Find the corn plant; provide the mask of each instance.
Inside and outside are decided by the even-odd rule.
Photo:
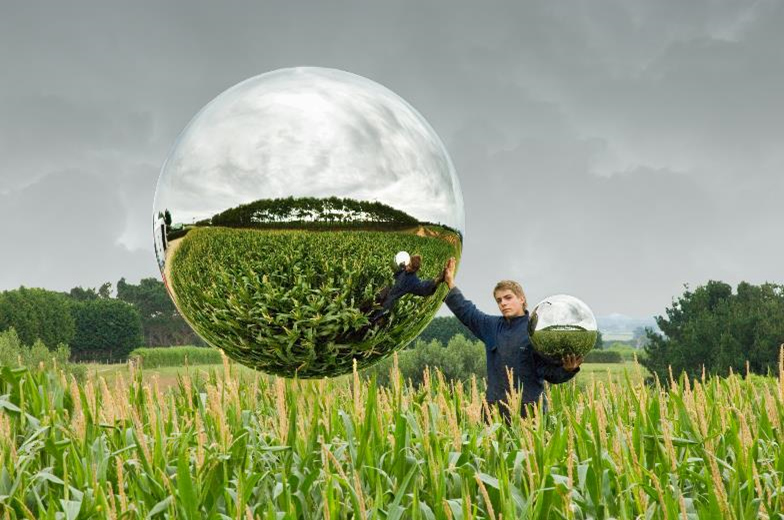
[[[624,378],[590,382],[582,392],[574,383],[549,387],[550,412],[504,423],[493,408],[494,422],[482,421],[483,402],[474,379],[469,385],[447,383],[438,370],[425,370],[424,384],[414,389],[393,365],[388,388],[360,378],[358,372],[340,378],[304,381],[257,374],[243,378],[225,357],[223,371],[201,380],[183,376],[168,392],[132,365],[128,382],[119,377],[111,389],[101,377],[80,384],[61,371],[0,368],[0,517],[5,518],[87,519],[198,518],[231,519],[515,519],[519,518],[604,519],[783,518],[784,505],[782,437],[784,426],[784,361],[780,362],[778,378],[742,377],[688,379],[685,375],[649,386]],[[509,395],[510,407],[519,407],[520,393]]]

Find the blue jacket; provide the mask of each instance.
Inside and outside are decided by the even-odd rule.
[[[447,305],[460,321],[470,329],[473,334],[485,343],[487,360],[487,401],[505,401],[509,388],[506,367],[512,368],[514,383],[518,390],[522,384],[522,400],[526,403],[537,401],[543,392],[545,380],[554,384],[563,383],[571,379],[580,369],[570,372],[562,367],[548,362],[534,351],[528,333],[528,312],[523,316],[507,319],[502,316],[491,316],[483,313],[470,301],[466,299],[458,288],[454,287],[448,293],[445,300]],[[545,398],[543,405],[546,409],[547,403]]]
[[[420,296],[429,296],[435,293],[437,286],[435,282],[431,280],[421,280],[415,272],[409,272],[404,269],[399,269],[394,275],[395,282],[385,297],[382,302],[382,307],[387,311],[391,310],[395,302],[401,297],[406,294],[412,294]]]

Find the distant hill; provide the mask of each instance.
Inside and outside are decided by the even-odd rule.
[[[602,333],[605,340],[631,340],[636,329],[648,327],[655,331],[659,331],[658,327],[653,317],[643,318],[637,318],[619,314],[613,314],[605,316],[596,316],[597,324],[599,329]]]

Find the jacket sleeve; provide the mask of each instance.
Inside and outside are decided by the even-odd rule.
[[[553,364],[538,354],[534,351],[533,354],[536,364],[537,373],[547,381],[553,384],[559,384],[564,383],[572,379],[580,370],[579,366],[572,372],[565,370],[562,365]]]
[[[478,338],[486,343],[490,335],[494,322],[494,318],[480,311],[471,301],[466,299],[457,287],[453,287],[446,296],[445,302],[449,308],[462,323]]]
[[[430,280],[421,280],[418,278],[416,278],[407,292],[420,296],[429,296],[435,293],[437,286],[434,281]]]

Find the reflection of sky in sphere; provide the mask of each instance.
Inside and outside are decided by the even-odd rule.
[[[393,92],[365,78],[337,70],[316,68],[294,68],[280,70],[249,79],[222,93],[199,112],[180,135],[163,169],[156,194],[155,211],[171,210],[174,222],[189,222],[209,217],[230,207],[260,199],[288,197],[338,197],[381,202],[403,211],[420,220],[444,224],[464,231],[463,201],[456,174],[443,144],[421,115]]]
[[[591,331],[597,330],[597,324],[594,315],[588,306],[578,298],[568,295],[554,295],[543,300],[534,308],[537,315],[536,330],[542,330],[553,325],[566,326],[578,326]]]

